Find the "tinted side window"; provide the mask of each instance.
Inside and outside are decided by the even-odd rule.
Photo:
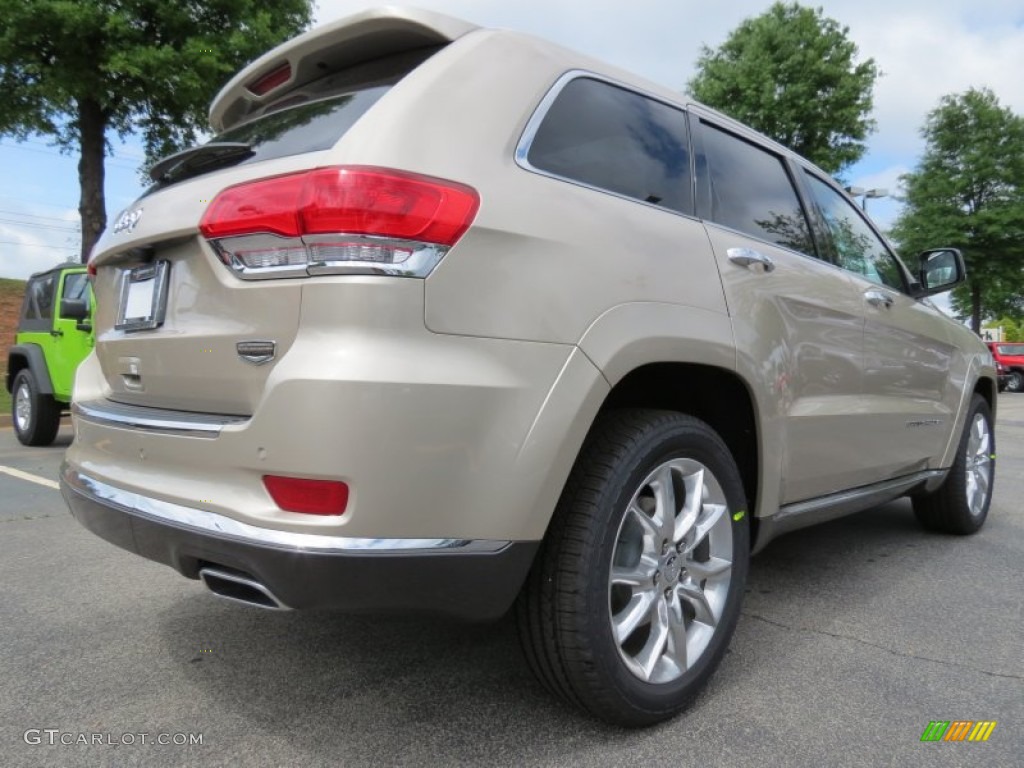
[[[44,277],[31,280],[27,288],[25,319],[30,320],[47,320],[52,318],[57,274],[51,274]]]
[[[86,273],[73,273],[65,276],[62,298],[67,299],[84,300],[88,307],[90,296],[88,289],[88,279]]]
[[[708,197],[699,213],[702,217],[753,236],[812,256],[816,253],[806,216],[785,166],[780,158],[746,141],[703,123],[701,136],[706,157],[706,182],[710,187]]]
[[[527,160],[533,167],[572,180],[677,211],[692,214],[692,196],[686,115],[683,111],[624,89],[590,78],[577,78],[563,88],[546,114],[529,148]]]
[[[864,277],[873,282],[899,290],[904,289],[900,270],[895,258],[853,205],[829,185],[811,174],[807,174],[812,196],[820,209],[830,233],[839,266]]]

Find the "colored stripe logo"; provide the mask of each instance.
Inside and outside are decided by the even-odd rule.
[[[932,742],[939,741],[958,742],[965,741],[980,742],[987,741],[997,725],[997,721],[930,721],[919,740],[923,742]]]

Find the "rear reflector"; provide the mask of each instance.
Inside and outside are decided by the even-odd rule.
[[[347,506],[349,491],[348,485],[342,482],[269,475],[263,475],[264,485],[277,506],[283,510],[291,512],[320,515],[343,515]]]
[[[248,90],[256,95],[261,96],[266,94],[288,81],[291,77],[291,68],[290,63],[286,62],[285,63],[247,85]]]

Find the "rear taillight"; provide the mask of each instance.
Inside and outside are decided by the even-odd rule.
[[[244,278],[276,277],[331,273],[382,274],[425,277],[471,225],[479,206],[479,195],[469,186],[395,170],[347,165],[258,180],[225,189],[211,202],[200,224],[201,233],[212,243],[221,259]]]
[[[298,513],[321,515],[342,515],[346,510],[349,494],[349,487],[343,482],[270,475],[265,475],[263,479],[264,485],[277,506],[283,510]]]

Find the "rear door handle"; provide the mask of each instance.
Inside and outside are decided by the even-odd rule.
[[[766,272],[772,272],[775,268],[775,263],[770,257],[750,248],[734,247],[727,250],[727,256],[732,263],[755,271]]]
[[[890,308],[894,302],[893,297],[884,291],[878,290],[869,290],[864,293],[865,300],[872,306],[878,308]]]

